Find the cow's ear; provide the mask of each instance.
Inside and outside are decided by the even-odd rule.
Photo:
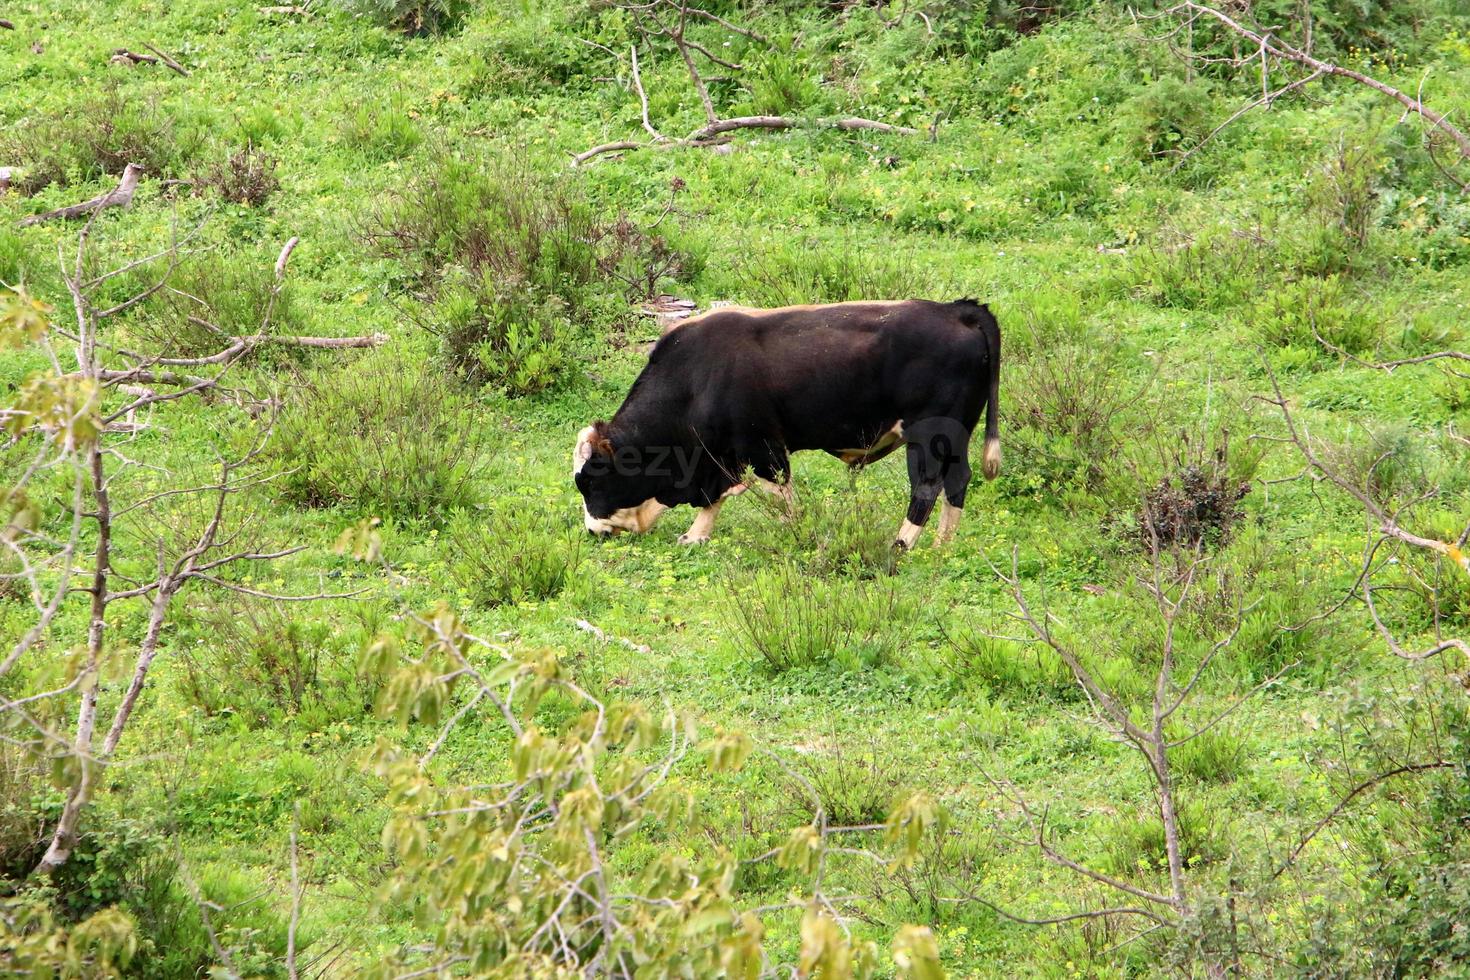
[[[613,447],[607,434],[607,425],[605,421],[600,420],[593,423],[589,442],[594,452],[609,456],[613,454]]]

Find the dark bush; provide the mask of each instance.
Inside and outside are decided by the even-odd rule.
[[[1250,489],[1249,480],[1243,480],[1231,466],[1227,434],[1211,452],[1197,450],[1191,454],[1187,436],[1184,442],[1186,448],[1177,456],[1174,471],[1144,493],[1142,503],[1135,517],[1136,533],[1142,547],[1150,553],[1177,548],[1192,548],[1202,545],[1215,547],[1225,543],[1244,515],[1240,502]]]
[[[280,186],[276,173],[277,159],[247,142],[244,146],[197,171],[194,176],[195,190],[211,190],[225,201],[255,207],[263,205]]]

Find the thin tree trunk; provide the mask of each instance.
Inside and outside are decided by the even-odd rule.
[[[106,628],[105,620],[110,573],[111,520],[109,495],[101,445],[95,442],[89,451],[93,496],[97,507],[98,537],[93,569],[86,672],[88,676],[78,712],[76,741],[72,749],[80,765],[80,773],[76,782],[69,787],[66,801],[47,850],[34,871],[39,874],[50,874],[66,863],[75,845],[77,828],[82,811],[91,796],[97,761],[92,751],[96,720],[100,664]]]

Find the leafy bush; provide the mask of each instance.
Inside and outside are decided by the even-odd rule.
[[[64,114],[40,116],[0,137],[0,157],[21,164],[13,185],[29,195],[54,184],[67,185],[93,180],[105,175],[120,175],[128,163],[139,164],[147,175],[154,178],[177,176],[202,147],[202,132],[185,124],[180,114],[162,105],[156,95],[124,90],[113,83],[80,100]]]
[[[826,582],[809,576],[797,566],[788,564],[758,573],[747,587],[733,592],[721,608],[727,633],[741,651],[758,657],[772,673],[836,662],[848,668],[888,662],[898,649],[905,609],[895,586],[872,583]]]
[[[1006,417],[1011,421],[1006,450],[1020,464],[1010,470],[1034,489],[1062,490],[1075,489],[1091,495],[1102,491],[1113,477],[1125,433],[1139,439],[1147,429],[1147,420],[1135,419],[1141,396],[1153,379],[1130,385],[1120,380],[1126,375],[1120,352],[1111,344],[1084,339],[1051,346],[1024,341],[1041,352],[1012,362],[1010,378],[1003,387]]]
[[[473,504],[478,496],[475,482],[491,450],[489,430],[468,399],[430,365],[410,362],[398,354],[371,355],[339,371],[317,371],[282,412],[272,444],[274,457],[286,471],[274,485],[285,499],[303,506],[320,507],[347,504],[363,512],[405,518],[437,517]]]
[[[1121,125],[1130,148],[1139,159],[1145,161],[1164,156],[1176,156],[1200,142],[1213,127],[1209,113],[1210,93],[1208,82],[1189,84],[1172,75],[1165,75],[1128,100],[1120,110]]]
[[[630,292],[651,293],[662,276],[674,274],[680,266],[661,237],[639,233],[626,221],[601,222],[571,179],[536,169],[524,155],[503,154],[471,157],[442,155],[425,176],[379,207],[368,219],[361,234],[378,254],[402,261],[422,289],[435,294],[435,301],[418,317],[422,325],[439,336],[444,356],[461,376],[476,384],[498,384],[514,394],[529,394],[553,385],[571,367],[574,329],[598,317],[604,309],[623,307],[614,283],[622,280]],[[630,275],[629,268],[658,269],[654,274]]]
[[[1161,873],[1168,867],[1164,827],[1156,810],[1125,811],[1099,820],[1095,828],[1099,841],[1096,858],[1099,869],[1111,874],[1148,876]],[[1230,844],[1228,820],[1217,807],[1212,807],[1201,799],[1180,803],[1177,811],[1181,856],[1187,867],[1219,861],[1228,856]]]
[[[1197,312],[1230,311],[1267,292],[1280,279],[1269,258],[1278,246],[1260,226],[1249,228],[1214,227],[1194,232],[1168,226],[1146,241],[1130,258],[1130,274],[1139,292],[1159,306]]]
[[[905,771],[897,761],[883,758],[875,741],[855,750],[845,739],[834,739],[831,752],[810,752],[797,757],[793,762],[783,790],[790,810],[800,821],[814,818],[813,806],[820,805],[830,824],[850,826],[883,823],[905,786]]]
[[[485,281],[457,274],[446,282],[422,322],[440,338],[442,348],[459,375],[472,383],[494,385],[513,395],[531,395],[554,386],[573,367],[572,329],[565,316],[566,305],[557,295],[541,292],[521,284],[506,284],[487,294]]]
[[[262,206],[280,186],[276,173],[277,161],[275,157],[257,148],[253,143],[248,141],[244,146],[196,171],[194,178],[196,190],[210,189],[224,201],[256,207]]]
[[[1340,351],[1355,355],[1372,352],[1382,340],[1382,313],[1372,308],[1365,298],[1351,295],[1349,286],[1336,274],[1320,279],[1308,278],[1282,284],[1267,291],[1252,304],[1250,314],[1252,324],[1266,342],[1276,346],[1322,351]]]
[[[442,33],[455,27],[471,7],[469,0],[337,0],[339,6],[354,16],[368,18],[384,26],[415,36]]]
[[[992,638],[977,632],[965,631],[947,634],[938,658],[946,671],[964,686],[980,683],[994,693],[1010,693],[1027,697],[1039,694],[1056,699],[1070,700],[1080,696],[1075,680],[1066,665],[1052,649],[1042,644],[1023,644],[1012,640]]]
[[[1218,727],[1197,734],[1188,740],[1176,745],[1169,750],[1170,763],[1176,772],[1184,774],[1201,783],[1230,783],[1245,773],[1247,760],[1246,743],[1241,737]]]
[[[459,515],[449,532],[456,556],[450,570],[457,585],[479,605],[490,606],[551,598],[560,593],[568,584],[583,559],[581,544],[584,533],[548,517],[544,509],[532,514],[500,512],[486,516],[475,514]]]

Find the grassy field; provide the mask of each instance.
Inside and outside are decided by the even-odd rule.
[[[473,633],[521,650],[555,650],[564,675],[585,691],[745,734],[761,749],[739,770],[714,772],[693,752],[668,777],[693,802],[677,831],[646,821],[608,853],[609,867],[632,878],[659,855],[759,857],[812,817],[807,782],[834,824],[874,825],[916,788],[944,805],[949,825],[903,867],[833,852],[824,887],[846,897],[842,926],[886,952],[904,923],[928,926],[951,976],[1127,976],[1161,974],[1464,975],[1468,729],[1455,651],[1418,663],[1394,657],[1353,591],[1374,533],[1360,503],[1307,468],[1271,396],[1273,378],[1331,466],[1360,478],[1419,535],[1453,542],[1470,504],[1464,441],[1470,386],[1438,361],[1383,371],[1367,363],[1462,347],[1470,263],[1470,201],[1433,163],[1419,121],[1361,85],[1318,83],[1249,113],[1180,159],[1262,88],[1258,68],[1186,67],[1115,3],[1071,4],[1036,23],[948,0],[923,10],[779,2],[711,7],[766,34],[761,43],[704,20],[689,32],[742,69],[710,85],[721,114],[857,115],[922,130],[918,137],[822,128],[740,133],[722,147],[640,150],[570,166],[572,153],[643,134],[626,51],[638,36],[627,10],[572,2],[471,4],[441,31],[409,36],[382,18],[321,2],[302,15],[223,1],[12,3],[0,45],[0,165],[20,168],[0,203],[0,278],[69,313],[56,255],[74,246],[79,222],[18,220],[108,191],[126,161],[147,168],[131,208],[99,215],[90,234],[98,272],[146,255],[202,222],[165,290],[108,322],[113,346],[200,354],[214,341],[186,321],[199,308],[231,335],[256,329],[281,246],[298,237],[270,329],[296,336],[388,335],[368,352],[264,347],[232,370],[231,385],[282,400],[266,464],[277,474],[238,501],[249,540],[302,552],[222,573],[230,584],[272,594],[357,593],[298,605],[199,582],[178,596],[139,707],[85,814],[78,851],[41,898],[62,926],[115,904],[135,922],[140,947],[125,975],[284,975],[293,827],[303,886],[300,938],[315,974],[350,975],[451,943],[382,836],[397,807],[370,761],[384,742],[424,753],[441,727],[373,710],[390,686],[358,662],[375,635],[404,635],[404,612],[447,603]],[[710,544],[676,545],[692,513],[670,513],[648,536],[587,541],[567,466],[577,429],[616,411],[659,328],[636,310],[655,293],[763,305],[870,298],[977,296],[992,306],[1004,334],[1001,478],[974,486],[955,542],[890,553],[909,490],[897,459],[851,476],[832,458],[797,457],[795,519],[753,493],[728,504]],[[1108,730],[1060,657],[1019,621],[1007,574],[1110,692],[1142,719],[1166,630],[1151,596],[1139,501],[1190,493],[1189,468],[1226,500],[1200,546],[1199,583],[1176,627],[1184,673],[1229,636],[1172,722],[1182,733],[1226,717],[1174,751],[1191,909],[1165,928],[1126,914],[1040,926],[1017,922],[1136,902],[1037,853],[1015,796],[1045,815],[1049,842],[1085,866],[1145,890],[1169,888],[1154,780],[1138,752]],[[1317,50],[1456,113],[1470,110],[1470,14],[1429,0],[1401,5],[1317,3]],[[236,401],[214,398],[159,405],[117,444],[116,500],[194,483],[259,425]],[[48,841],[67,783],[46,779],[48,745],[11,712],[0,756],[0,884],[17,895]],[[1380,567],[1380,614],[1406,649],[1464,631],[1470,596],[1460,568],[1405,550]],[[497,711],[463,715],[428,767],[438,786],[496,783],[513,740]],[[86,639],[88,604],[78,594],[0,687],[6,703],[47,689]],[[665,41],[639,50],[650,115],[670,135],[696,130],[704,116],[678,52]],[[181,503],[120,521],[114,546],[128,575],[151,568],[157,539],[198,517]],[[782,904],[810,887],[799,868],[744,865],[734,887],[740,909]],[[768,965],[797,962],[803,944],[799,906],[765,914]],[[42,528],[65,538],[71,474],[36,476]],[[126,668],[148,624],[146,604],[112,610],[108,641]],[[1370,775],[1431,760],[1439,768],[1360,793],[1289,862],[1294,846]],[[0,351],[3,404],[48,360],[34,344]],[[21,636],[37,615],[23,589],[0,590],[0,637]],[[339,535],[378,517],[382,564],[340,553]],[[115,48],[156,44],[190,71],[108,62]],[[0,484],[20,479],[34,435],[0,455]],[[547,731],[569,722],[573,702],[553,695],[539,709]],[[73,727],[75,691],[30,719]],[[112,303],[149,284],[146,269],[103,286]],[[102,704],[115,704],[130,672],[101,677]]]

